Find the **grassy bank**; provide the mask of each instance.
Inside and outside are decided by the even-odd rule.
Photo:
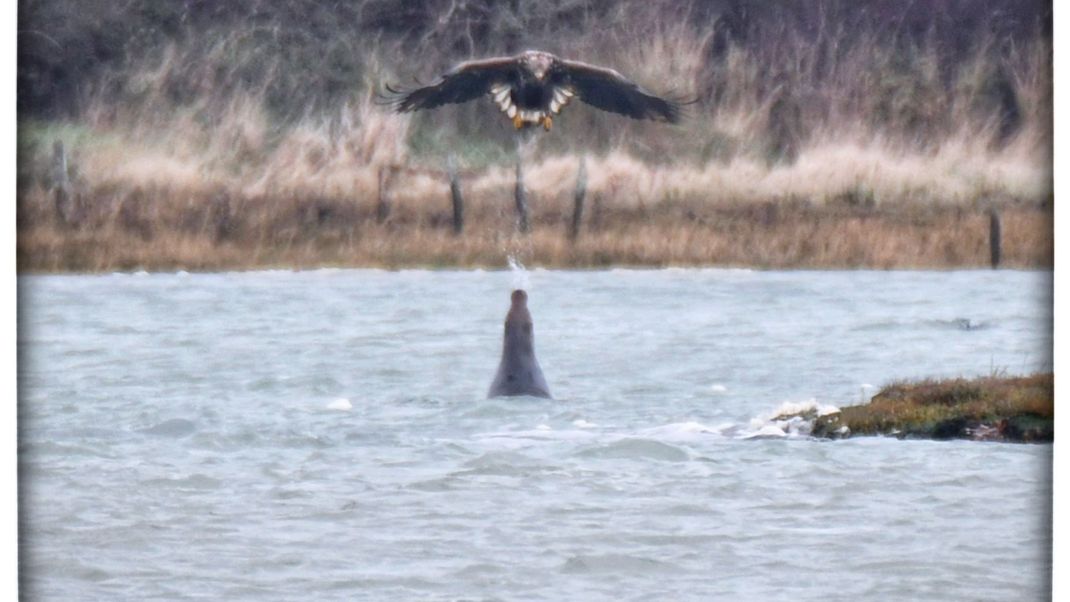
[[[903,438],[964,439],[1034,442],[1052,441],[1054,436],[1054,379],[1051,373],[1021,377],[989,377],[893,384],[884,388],[865,405],[845,407],[839,412],[817,418],[813,431],[814,436],[834,438],[863,435],[893,435]]]
[[[654,208],[593,208],[576,240],[569,236],[570,211],[563,199],[539,199],[532,214],[532,233],[516,234],[507,196],[481,207],[470,207],[465,233],[453,234],[448,197],[444,189],[441,195],[426,200],[431,207],[397,208],[383,224],[378,222],[374,205],[325,200],[295,200],[283,198],[234,199],[223,194],[202,202],[151,203],[142,196],[115,195],[100,202],[105,208],[91,226],[69,224],[46,211],[23,222],[18,239],[19,271],[212,270],[326,266],[427,267],[504,267],[506,255],[514,255],[526,264],[553,267],[712,265],[776,268],[952,268],[989,266],[989,214],[982,209],[957,207],[886,210],[769,202],[755,205],[696,206],[670,202]],[[1002,266],[1026,268],[1052,267],[1051,210],[1035,207],[1007,207],[1002,210]]]
[[[529,236],[516,233],[513,168],[499,157],[480,162],[471,148],[460,166],[464,213],[464,232],[455,236],[446,160],[412,157],[404,141],[412,122],[383,112],[367,100],[345,110],[348,117],[331,125],[307,121],[272,134],[257,104],[233,106],[212,129],[173,117],[159,128],[35,122],[23,125],[18,204],[18,267],[25,271],[83,271],[183,269],[204,270],[331,266],[410,266],[503,267],[507,253],[517,255],[525,264],[558,267],[720,265],[778,268],[966,268],[989,266],[990,210],[1000,213],[1003,267],[1051,268],[1053,247],[1051,166],[1033,154],[1031,137],[991,150],[978,141],[949,140],[928,150],[838,136],[806,145],[791,162],[772,162],[744,155],[725,160],[651,160],[622,149],[601,153],[563,152],[546,143],[526,162],[525,179],[532,226]],[[575,240],[569,234],[581,156],[587,171],[584,208]],[[56,186],[50,149],[59,140],[67,148],[69,185]]]
[[[904,8],[890,1],[808,3],[552,1],[514,6],[488,2],[302,2],[160,3],[137,0],[123,6],[43,0],[21,6],[19,67],[18,262],[20,270],[221,269],[291,266],[502,266],[508,252],[534,265],[580,267],[614,264],[854,268],[939,268],[988,266],[988,210],[1001,211],[1004,266],[1050,267],[1052,246],[1051,33],[1044,7],[1011,2]],[[530,46],[612,66],[657,92],[695,100],[681,126],[636,122],[575,103],[558,118],[525,164],[533,230],[526,238],[513,231],[513,128],[483,100],[410,116],[390,114],[372,100],[385,83],[428,82],[460,59],[519,51]],[[462,171],[465,231],[454,237],[445,166],[452,156]],[[566,236],[580,157],[588,167],[586,206],[575,243]],[[68,159],[67,170],[57,170],[52,149],[60,141]]]

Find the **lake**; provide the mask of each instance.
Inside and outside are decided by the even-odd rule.
[[[1050,597],[1052,446],[873,437],[824,442],[769,421],[778,409],[808,404],[842,406],[864,402],[883,385],[902,379],[1025,373],[1052,369],[1051,271],[761,271],[705,269],[621,270],[601,271],[422,271],[332,270],[189,274],[32,275],[19,277],[20,548],[23,594],[31,599],[424,600],[1041,600]],[[555,399],[484,399],[501,351],[502,324],[513,287],[528,289],[538,357]]]

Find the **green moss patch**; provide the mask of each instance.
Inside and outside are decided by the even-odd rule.
[[[973,379],[928,380],[915,383],[899,382],[887,386],[864,405],[844,407],[840,412],[820,417],[815,421],[813,436],[833,438],[862,435],[894,435],[901,438],[968,439],[1025,442],[1051,442],[1054,436],[1054,376],[1050,373],[1019,377],[992,376]]]

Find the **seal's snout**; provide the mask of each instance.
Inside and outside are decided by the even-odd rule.
[[[526,307],[527,295],[525,291],[521,289],[517,289],[512,292],[511,298],[511,302],[513,307]]]

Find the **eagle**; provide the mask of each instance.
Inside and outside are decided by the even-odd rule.
[[[515,56],[491,58],[461,62],[431,85],[407,91],[385,85],[390,95],[385,99],[400,113],[437,108],[445,104],[464,103],[486,94],[509,119],[517,130],[540,125],[547,131],[551,129],[553,117],[575,98],[598,109],[624,115],[631,118],[673,123],[680,122],[682,102],[660,97],[648,92],[613,69],[560,58],[545,51],[529,50]]]

